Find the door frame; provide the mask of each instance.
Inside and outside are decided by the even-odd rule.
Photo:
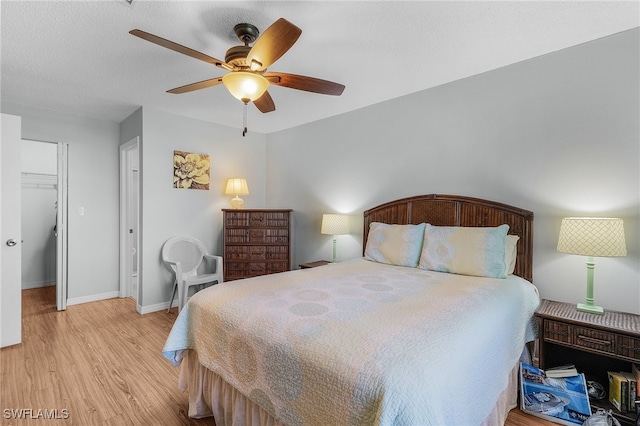
[[[56,307],[58,311],[66,310],[67,306],[68,292],[68,156],[69,148],[68,143],[57,142],[28,138],[21,138],[21,140],[51,144],[57,145],[57,156],[56,187],[57,197],[56,207],[57,209],[56,220]]]
[[[119,273],[120,279],[119,298],[134,296],[137,302],[137,310],[140,311],[142,292],[142,274],[140,268],[140,246],[139,242],[140,206],[140,188],[141,174],[139,170],[139,137],[135,137],[119,147],[120,167],[120,217],[119,238],[120,252]],[[131,294],[132,289],[133,262],[131,256],[134,238],[138,241],[137,271],[138,275],[137,295]],[[132,190],[134,184],[133,175],[134,166],[138,171],[138,186],[137,191],[138,197],[133,201]],[[138,227],[132,228],[134,206],[138,214]]]
[[[67,306],[68,290],[68,143],[57,143],[57,210],[56,229],[57,233],[56,242],[56,303],[58,311],[66,310]]]

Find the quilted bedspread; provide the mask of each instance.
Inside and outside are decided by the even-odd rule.
[[[342,263],[219,284],[195,294],[179,315],[165,345],[164,356],[179,366],[184,349],[194,349],[203,364],[286,425],[479,425],[490,412],[501,391],[507,386],[509,372],[518,360],[525,342],[534,339],[532,316],[539,303],[537,291],[531,283],[515,276],[499,279],[471,277],[382,264],[360,259]]]

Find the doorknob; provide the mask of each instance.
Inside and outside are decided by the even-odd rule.
[[[6,245],[12,247],[16,245],[17,245],[17,241],[14,239],[10,239],[6,241]]]

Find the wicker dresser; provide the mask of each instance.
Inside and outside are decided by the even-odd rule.
[[[292,209],[243,209],[239,210],[223,209],[223,236],[224,280],[226,281],[286,271],[291,270],[291,223]]]
[[[594,380],[608,388],[607,371],[631,371],[631,363],[640,363],[640,315],[607,310],[601,315],[577,311],[575,304],[564,303],[547,300],[543,300],[536,313],[539,326],[539,366],[543,369],[564,364],[574,364],[579,372],[584,372],[588,380]],[[592,408],[600,407],[613,410],[614,414],[623,425],[635,425],[635,413],[619,413],[606,399],[601,401],[591,400]]]

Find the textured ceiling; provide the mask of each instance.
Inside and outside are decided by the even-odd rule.
[[[221,86],[179,95],[167,94],[168,89],[222,75],[227,71],[131,36],[129,30],[138,28],[221,59],[229,47],[240,44],[233,34],[234,24],[248,21],[263,31],[278,18],[284,17],[303,30],[300,40],[268,70],[312,76],[344,84],[346,89],[340,98],[273,86],[269,89],[277,110],[264,115],[250,104],[248,112],[249,131],[269,133],[353,110],[640,26],[638,1],[475,1],[403,2],[399,1],[351,2],[306,1],[302,2],[159,1],[123,0],[99,1],[3,1],[1,5],[1,102],[40,107],[77,115],[121,122],[141,105],[169,112],[238,128],[242,127],[242,105]]]

